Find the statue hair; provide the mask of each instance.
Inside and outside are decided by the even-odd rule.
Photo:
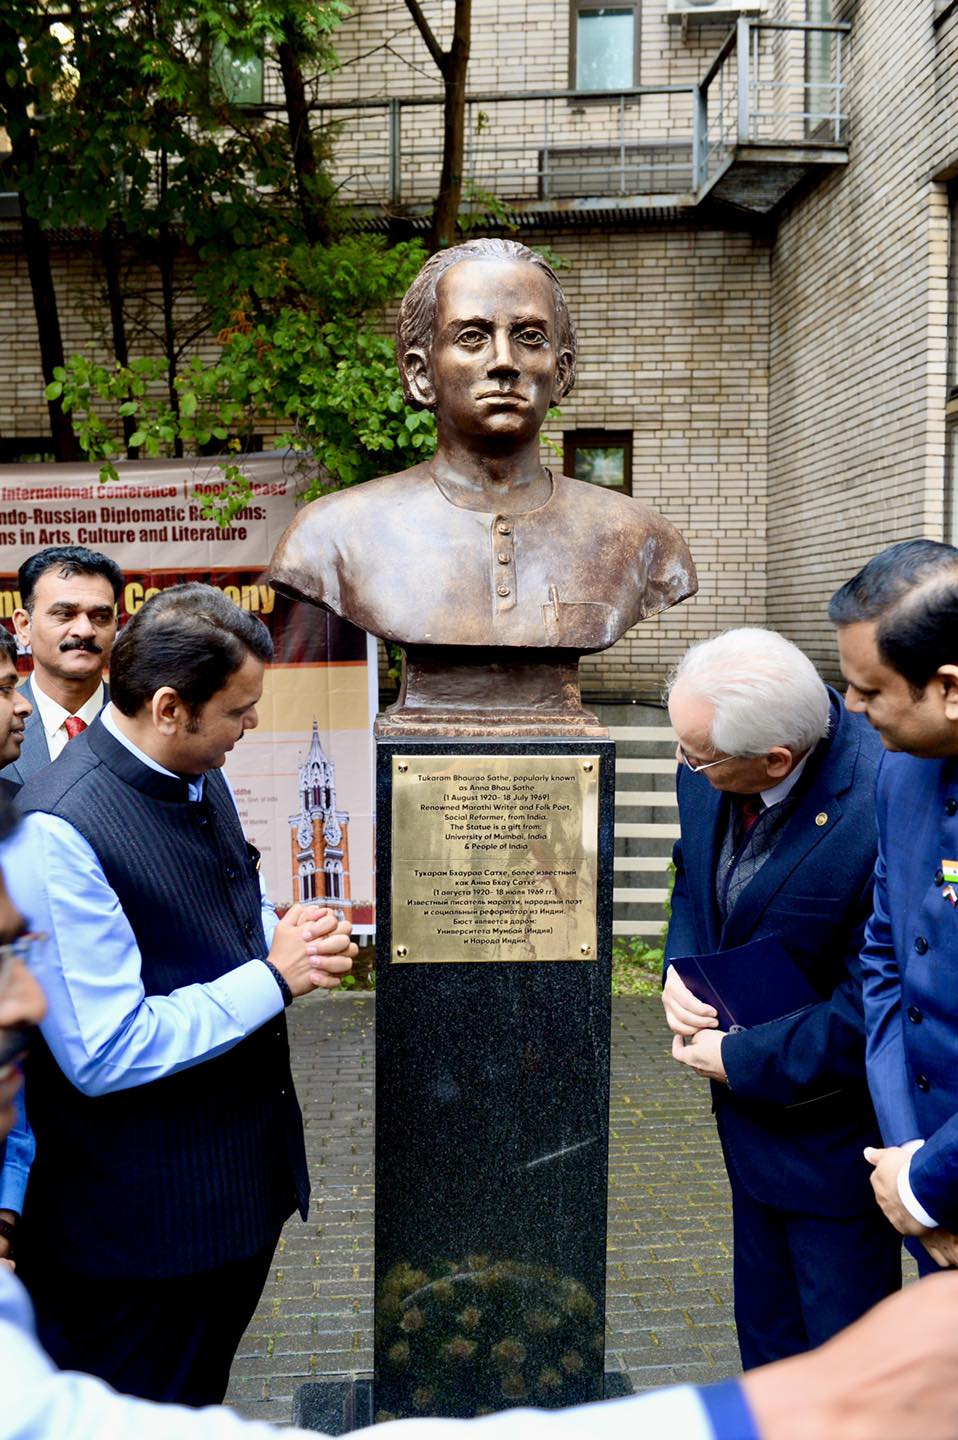
[[[562,398],[572,390],[576,374],[576,334],[564,295],[554,272],[544,258],[517,241],[491,237],[470,240],[461,245],[438,251],[428,259],[408,289],[401,304],[397,321],[396,344],[397,357],[406,402],[423,409],[421,402],[411,394],[406,378],[405,355],[412,349],[428,354],[432,343],[437,309],[437,287],[442,275],[458,263],[473,260],[492,260],[502,263],[523,262],[535,265],[549,278],[554,294],[558,354],[566,350],[572,357],[569,372],[561,390]]]

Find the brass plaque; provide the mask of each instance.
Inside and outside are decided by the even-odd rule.
[[[595,960],[599,757],[595,755],[484,755],[454,756],[394,755],[392,762],[392,963]]]

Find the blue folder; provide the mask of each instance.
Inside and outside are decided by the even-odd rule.
[[[823,999],[778,936],[773,936],[712,954],[674,958],[670,962],[689,989],[700,1000],[716,1008],[720,1029],[727,1032],[754,1026],[790,1015]]]

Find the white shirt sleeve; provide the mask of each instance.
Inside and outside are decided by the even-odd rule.
[[[897,1179],[897,1187],[900,1200],[910,1215],[921,1224],[930,1229],[938,1228],[939,1222],[933,1218],[921,1204],[913,1192],[910,1181],[910,1171],[911,1155],[908,1160],[899,1171]],[[914,1145],[913,1153],[924,1144],[924,1139]]]

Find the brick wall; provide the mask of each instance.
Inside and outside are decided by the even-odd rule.
[[[851,163],[787,210],[780,222],[771,262],[768,620],[805,647],[830,675],[835,673],[834,644],[823,610],[831,591],[882,546],[913,535],[943,536],[945,379],[948,245],[946,187],[932,178],[958,156],[958,12],[934,29],[932,0],[863,0],[841,6],[837,17],[854,20],[852,82],[849,103],[853,119]]]
[[[732,624],[765,622],[766,424],[769,251],[766,242],[748,233],[691,227],[652,227],[630,232],[547,233],[529,239],[546,242],[571,265],[560,274],[580,335],[581,359],[577,387],[563,403],[560,429],[621,428],[633,431],[633,494],[665,513],[685,535],[700,571],[700,593],[695,599],[637,627],[611,650],[583,661],[583,685],[593,693],[657,696],[665,673],[690,642]]]

